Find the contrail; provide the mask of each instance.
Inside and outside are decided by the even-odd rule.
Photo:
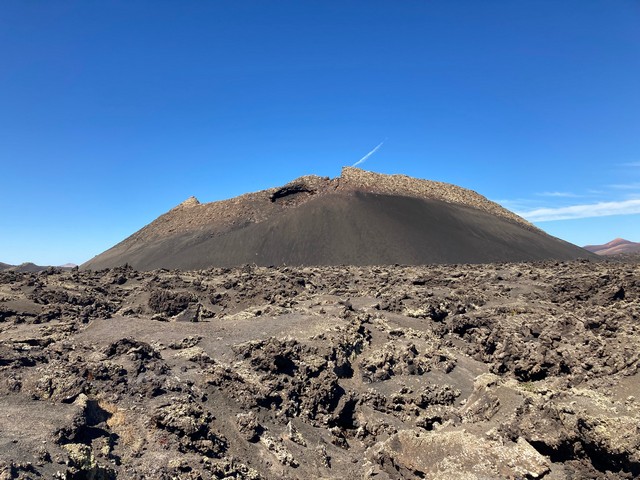
[[[383,145],[386,140],[387,139],[385,139],[362,158],[352,165],[352,167],[355,167],[360,164],[363,163],[372,155]]]

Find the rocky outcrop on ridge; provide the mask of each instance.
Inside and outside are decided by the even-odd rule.
[[[405,175],[385,175],[367,171],[352,167],[344,167],[339,178],[340,188],[347,190],[364,190],[376,193],[391,195],[400,195],[418,198],[439,200],[445,202],[471,207],[499,217],[505,218],[532,229],[538,229],[526,220],[474,191],[451,184],[440,182],[413,178]]]

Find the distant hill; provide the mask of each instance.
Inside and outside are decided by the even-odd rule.
[[[634,242],[621,238],[617,238],[603,245],[588,245],[583,248],[598,255],[612,255],[625,254],[640,253],[640,243]]]
[[[39,272],[47,269],[52,266],[42,266],[29,262],[23,263],[19,265],[13,265],[0,262],[0,271],[14,271],[24,273],[35,272]],[[56,268],[60,268],[64,270],[69,270],[77,266],[77,265],[69,263],[64,265],[53,267]]]
[[[47,266],[40,266],[30,262],[23,263],[19,265],[13,265],[0,262],[0,270],[3,271],[29,272],[36,272],[44,270],[48,268]]]
[[[397,175],[383,175],[346,166],[338,178],[304,176],[282,186],[217,202],[202,204],[192,197],[121,242],[81,266],[93,270],[128,264],[141,271],[160,268],[201,269],[247,264],[268,265],[357,265],[455,263],[481,263],[553,259],[560,260],[591,257],[592,253],[547,234],[512,212],[473,191],[449,184]]]

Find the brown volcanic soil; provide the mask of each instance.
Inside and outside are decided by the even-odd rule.
[[[265,478],[543,478],[547,479],[636,478],[640,475],[640,282],[637,263],[572,261],[566,262],[408,267],[249,267],[187,271],[160,270],[143,273],[124,268],[94,272],[50,270],[38,273],[0,272],[0,478],[134,479]]]
[[[225,201],[203,204],[192,198],[168,212],[124,241],[86,263],[82,268],[99,269],[129,264],[137,269],[171,268],[192,269],[249,264],[263,265],[365,265],[388,264],[471,263],[585,258],[593,255],[587,251],[548,235],[514,214],[474,192],[452,185],[395,175],[383,175],[346,167],[339,178],[302,177],[283,187],[245,195]]]

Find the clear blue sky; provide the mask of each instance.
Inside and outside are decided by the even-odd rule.
[[[534,0],[280,1],[7,1],[0,2],[0,261],[11,263],[31,261],[41,264],[81,263],[111,246],[193,194],[205,203],[279,185],[303,174],[338,176],[343,165],[352,165],[385,139],[384,145],[359,166],[382,173],[398,173],[457,184],[472,189],[525,216],[550,233],[580,245],[605,242],[617,236],[640,242],[640,1]]]

